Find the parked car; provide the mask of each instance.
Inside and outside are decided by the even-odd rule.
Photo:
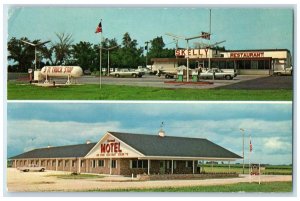
[[[223,79],[230,80],[237,76],[237,74],[234,70],[230,71],[226,71],[219,69],[210,69],[208,70],[200,73],[199,78],[206,79],[213,79],[213,75],[214,77],[214,79]]]
[[[121,70],[110,73],[110,75],[117,77],[135,77],[133,78],[142,77],[143,75],[143,73],[135,70],[125,69],[121,69]]]
[[[18,167],[17,169],[24,172],[35,171],[44,172],[46,168],[42,166],[40,166],[33,164],[29,164],[28,166]]]

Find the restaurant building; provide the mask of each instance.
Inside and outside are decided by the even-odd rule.
[[[81,173],[92,173],[118,175],[155,174],[192,174],[201,173],[197,167],[199,161],[234,161],[242,157],[206,139],[200,138],[177,137],[171,136],[165,136],[165,133],[161,130],[158,135],[134,134],[130,133],[108,132],[96,143],[91,143],[88,141],[84,144],[41,148],[32,150],[10,158],[15,168],[33,164],[44,167],[48,170],[65,171]]]
[[[211,68],[228,69],[235,69],[239,75],[272,75],[275,69],[282,68],[282,69],[289,68],[292,66],[291,52],[287,49],[265,49],[243,50],[228,50],[222,51],[214,49],[191,49],[188,51],[185,49],[177,49],[175,53],[176,58],[155,58],[151,59],[152,63],[152,71],[160,69],[168,71],[176,70],[177,67],[183,65],[187,66],[187,56],[189,57],[190,67],[192,69],[200,67],[205,68],[209,68],[209,65]]]

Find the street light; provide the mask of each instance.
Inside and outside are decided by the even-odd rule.
[[[111,60],[109,60],[110,54],[110,50],[112,50],[120,46],[121,45],[116,45],[118,46],[114,46],[109,48],[100,48],[108,51],[108,70],[107,68],[108,72],[107,76],[109,76],[110,72],[110,65],[109,61]]]
[[[186,40],[187,50],[187,83],[189,80],[189,41],[194,39],[206,37],[207,35],[206,33],[200,34],[202,35],[187,38],[187,37],[182,36],[178,36],[171,33],[167,33],[165,34],[174,38],[185,40]]]
[[[242,131],[243,141],[243,175],[244,173],[244,135],[245,137],[244,132],[246,131],[242,128],[239,129]]]
[[[21,41],[34,47],[35,49],[35,71],[36,71],[37,57],[36,55],[37,51],[36,51],[38,46],[41,46],[51,41],[46,41],[41,43],[37,43],[35,44],[27,41],[21,40]]]

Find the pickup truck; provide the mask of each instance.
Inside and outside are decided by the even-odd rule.
[[[121,69],[121,70],[110,73],[110,75],[117,77],[117,78],[122,77],[132,77],[136,78],[138,77],[142,77],[144,73],[134,70],[125,69]]]
[[[46,168],[44,167],[32,164],[29,164],[31,165],[20,167],[17,168],[17,169],[24,172],[35,171],[44,172]]]
[[[220,69],[210,69],[208,70],[200,73],[199,78],[206,79],[213,79],[213,75],[214,75],[214,79],[222,79],[231,80],[238,75],[237,74],[234,70],[232,71],[226,71],[226,72]]]

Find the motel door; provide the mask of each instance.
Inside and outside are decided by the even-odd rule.
[[[160,161],[160,172],[159,170],[160,174],[165,174],[165,161]]]

